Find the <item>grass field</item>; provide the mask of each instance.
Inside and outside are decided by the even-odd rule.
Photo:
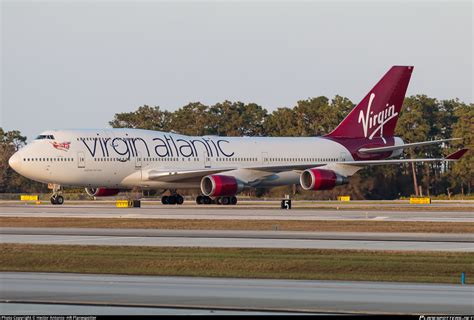
[[[390,281],[445,283],[460,283],[461,272],[466,272],[467,283],[473,283],[474,269],[474,254],[467,253],[359,251],[353,250],[259,249],[216,248],[172,248],[48,245],[1,244],[0,271],[63,272],[125,274],[222,277],[297,279],[342,280]]]
[[[290,231],[365,232],[410,232],[455,233],[474,233],[474,223],[456,222],[420,222],[398,221],[367,221],[341,220],[333,221],[329,220],[313,221],[258,220],[194,220],[172,219],[144,219],[122,218],[61,218],[9,217],[0,217],[0,226],[5,227],[59,227],[90,228],[132,228],[155,229],[176,229],[199,230],[274,230],[274,229]]]

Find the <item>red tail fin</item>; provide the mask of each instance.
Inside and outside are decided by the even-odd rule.
[[[364,98],[332,132],[326,135],[330,137],[362,138],[385,137],[390,137],[394,135],[394,131],[413,69],[413,66],[393,66]]]
[[[445,157],[446,160],[458,160],[469,150],[466,148],[462,149],[461,149],[453,153],[452,153]]]

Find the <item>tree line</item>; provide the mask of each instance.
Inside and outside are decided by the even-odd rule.
[[[322,96],[299,101],[292,108],[282,107],[270,112],[263,107],[255,103],[224,101],[209,106],[199,102],[192,102],[172,112],[165,110],[158,106],[140,105],[135,111],[115,114],[109,125],[115,128],[136,128],[172,132],[188,135],[253,136],[318,136],[326,134],[333,130],[355,105],[347,98],[337,95],[332,99]],[[417,163],[412,166],[407,164],[369,167],[360,171],[352,177],[349,184],[330,191],[314,192],[305,192],[296,187],[297,192],[306,198],[323,199],[333,198],[340,194],[348,194],[357,199],[392,199],[421,193],[425,195],[456,194],[470,194],[474,179],[472,152],[468,152],[460,161],[453,163]],[[457,137],[462,139],[438,146],[409,149],[404,153],[404,157],[441,157],[461,147],[472,148],[474,143],[474,104],[466,104],[457,99],[440,100],[423,95],[415,95],[406,98],[396,128],[396,135],[401,137],[406,143]],[[6,166],[0,179],[0,192],[17,192],[40,188],[39,184],[27,182]],[[25,144],[26,140],[19,131],[4,132],[0,127],[2,150],[2,167],[12,152]],[[271,194],[276,196],[296,190],[293,186],[293,190],[286,188],[278,188],[273,191],[257,190],[257,195]]]

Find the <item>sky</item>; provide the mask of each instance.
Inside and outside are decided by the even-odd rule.
[[[19,130],[31,140],[39,133],[48,129],[87,128],[107,128],[115,113],[133,111],[145,104],[173,111],[187,103],[199,101],[209,105],[226,100],[258,103],[271,111],[279,107],[292,107],[300,100],[323,95],[331,98],[338,93],[357,103],[392,65],[415,65],[407,95],[423,94],[440,99],[458,98],[467,103],[473,103],[473,1],[233,1],[63,1],[24,1],[0,0],[1,33],[0,126],[5,130]]]

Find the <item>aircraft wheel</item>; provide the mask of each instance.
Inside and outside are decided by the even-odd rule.
[[[172,205],[176,204],[177,201],[176,196],[169,196],[168,199],[168,204]]]
[[[196,202],[199,206],[200,205],[204,204],[204,197],[200,195],[196,197]]]
[[[57,198],[53,196],[50,198],[51,204],[56,205],[57,204],[56,199]]]
[[[230,198],[228,197],[224,197],[221,199],[221,203],[224,205],[228,205],[230,202]]]
[[[61,205],[64,203],[64,199],[63,196],[59,195],[56,197],[56,204]]]
[[[204,199],[204,204],[211,204],[212,203],[212,199],[211,198],[206,196]]]
[[[163,196],[161,199],[162,204],[166,205],[169,204],[168,201],[169,197],[167,196]]]
[[[177,195],[176,198],[176,202],[178,205],[182,205],[184,201],[184,200],[183,196],[179,195]]]
[[[237,203],[237,197],[233,196],[232,196],[230,200],[230,201],[232,205],[236,205]]]

